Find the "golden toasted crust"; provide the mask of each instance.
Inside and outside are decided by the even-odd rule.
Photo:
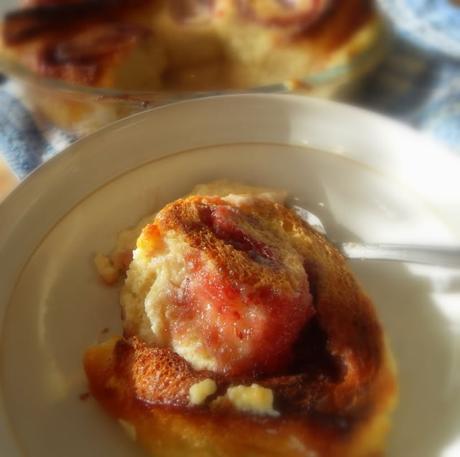
[[[119,340],[116,345],[114,351],[115,370],[117,378],[126,382],[136,398],[151,404],[156,404],[183,407],[189,407],[189,390],[192,385],[211,376],[206,372],[196,372],[183,359],[168,348],[160,348],[150,347],[135,337],[128,340]]]
[[[289,240],[285,238],[283,230],[272,230],[273,220],[282,216],[281,211],[282,205],[255,199],[250,205],[239,206],[239,211],[246,219],[238,214],[235,230],[240,230],[253,239],[256,244],[260,244],[260,253],[261,261],[256,261],[243,250],[236,248],[225,239],[225,234],[219,235],[212,226],[210,211],[213,206],[222,206],[224,201],[218,197],[191,196],[185,199],[180,199],[166,206],[159,214],[155,222],[161,232],[172,231],[183,237],[188,245],[197,250],[212,261],[218,271],[222,271],[226,277],[239,284],[251,284],[258,288],[268,287],[282,291],[292,292],[300,285],[294,281],[285,260],[285,252],[290,246]],[[263,209],[269,207],[273,208],[273,213],[269,214]],[[230,213],[233,205],[227,204],[230,209],[228,217],[232,217]]]
[[[200,456],[234,457],[250,453],[255,457],[279,456],[299,457],[314,451],[320,457],[368,457],[380,455],[388,428],[389,414],[393,408],[396,396],[396,387],[393,368],[387,353],[375,379],[366,404],[353,412],[322,413],[306,408],[301,411],[284,411],[279,418],[263,417],[222,409],[204,406],[191,407],[183,393],[192,382],[201,380],[205,373],[188,377],[189,370],[176,360],[177,356],[167,350],[158,352],[135,340],[126,341],[114,339],[87,350],[85,357],[85,368],[90,384],[91,393],[110,414],[133,425],[136,431],[137,440],[158,457]],[[291,383],[287,377],[272,382],[268,380],[263,384],[273,389],[278,409],[283,395],[287,395],[296,400],[288,391],[299,392],[307,387],[309,392],[303,392],[302,397],[317,395],[308,384],[297,386],[298,378]],[[164,384],[163,392],[168,398],[174,395],[178,403],[155,403],[150,397],[152,388]],[[218,387],[216,395],[221,394],[228,380],[217,379]],[[159,373],[145,368],[150,364],[159,368]],[[120,360],[121,352],[129,361]],[[147,395],[151,400],[146,400],[142,395]],[[167,379],[160,380],[160,374]]]

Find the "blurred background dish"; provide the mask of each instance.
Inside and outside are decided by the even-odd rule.
[[[250,91],[269,92],[301,92],[325,96],[343,97],[350,92],[360,78],[376,66],[383,56],[386,48],[385,26],[374,10],[373,3],[365,0],[301,0],[294,2],[275,0],[244,1],[240,0],[160,0],[93,1],[29,0],[20,8],[6,14],[2,27],[2,39],[0,47],[0,69],[20,82],[22,94],[31,108],[38,108],[47,118],[60,127],[78,134],[85,134],[107,123],[153,106],[180,99],[219,93]]]

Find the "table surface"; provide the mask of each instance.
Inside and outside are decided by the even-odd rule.
[[[0,155],[0,201],[2,201],[14,187],[18,184],[18,180],[11,171],[4,161]]]

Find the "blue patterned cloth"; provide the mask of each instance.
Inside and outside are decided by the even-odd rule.
[[[454,149],[460,152],[460,1],[456,7],[454,0],[377,0],[381,10],[389,19],[395,30],[395,41],[387,59],[368,81],[364,89],[364,96],[359,100],[363,105],[400,119],[428,132]]]
[[[401,35],[415,44],[429,51],[438,52],[443,54],[448,57],[454,57],[460,59],[460,2],[457,7],[454,0],[378,0],[380,7],[386,16],[390,18],[398,32]]]
[[[395,36],[391,49],[383,63],[364,82],[353,103],[388,115],[428,132],[460,153],[460,9],[448,0],[378,0],[381,9],[394,26]],[[76,138],[49,125],[26,108],[14,84],[4,78],[0,83],[0,151],[18,177],[22,178],[50,157],[63,149]]]

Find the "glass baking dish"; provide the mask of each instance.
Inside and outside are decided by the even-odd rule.
[[[370,72],[382,59],[388,46],[388,28],[382,19],[376,16],[371,27],[367,27],[357,33],[353,40],[353,46],[346,46],[343,51],[336,52],[327,66],[300,79],[281,81],[279,83],[234,90],[204,91],[148,91],[122,90],[74,85],[61,80],[42,77],[36,74],[17,61],[0,54],[0,71],[12,79],[17,87],[25,104],[32,110],[37,112],[47,121],[62,129],[78,135],[85,135],[107,124],[135,113],[171,102],[188,99],[220,94],[245,93],[300,93],[308,95],[346,99],[355,90],[363,76]]]

